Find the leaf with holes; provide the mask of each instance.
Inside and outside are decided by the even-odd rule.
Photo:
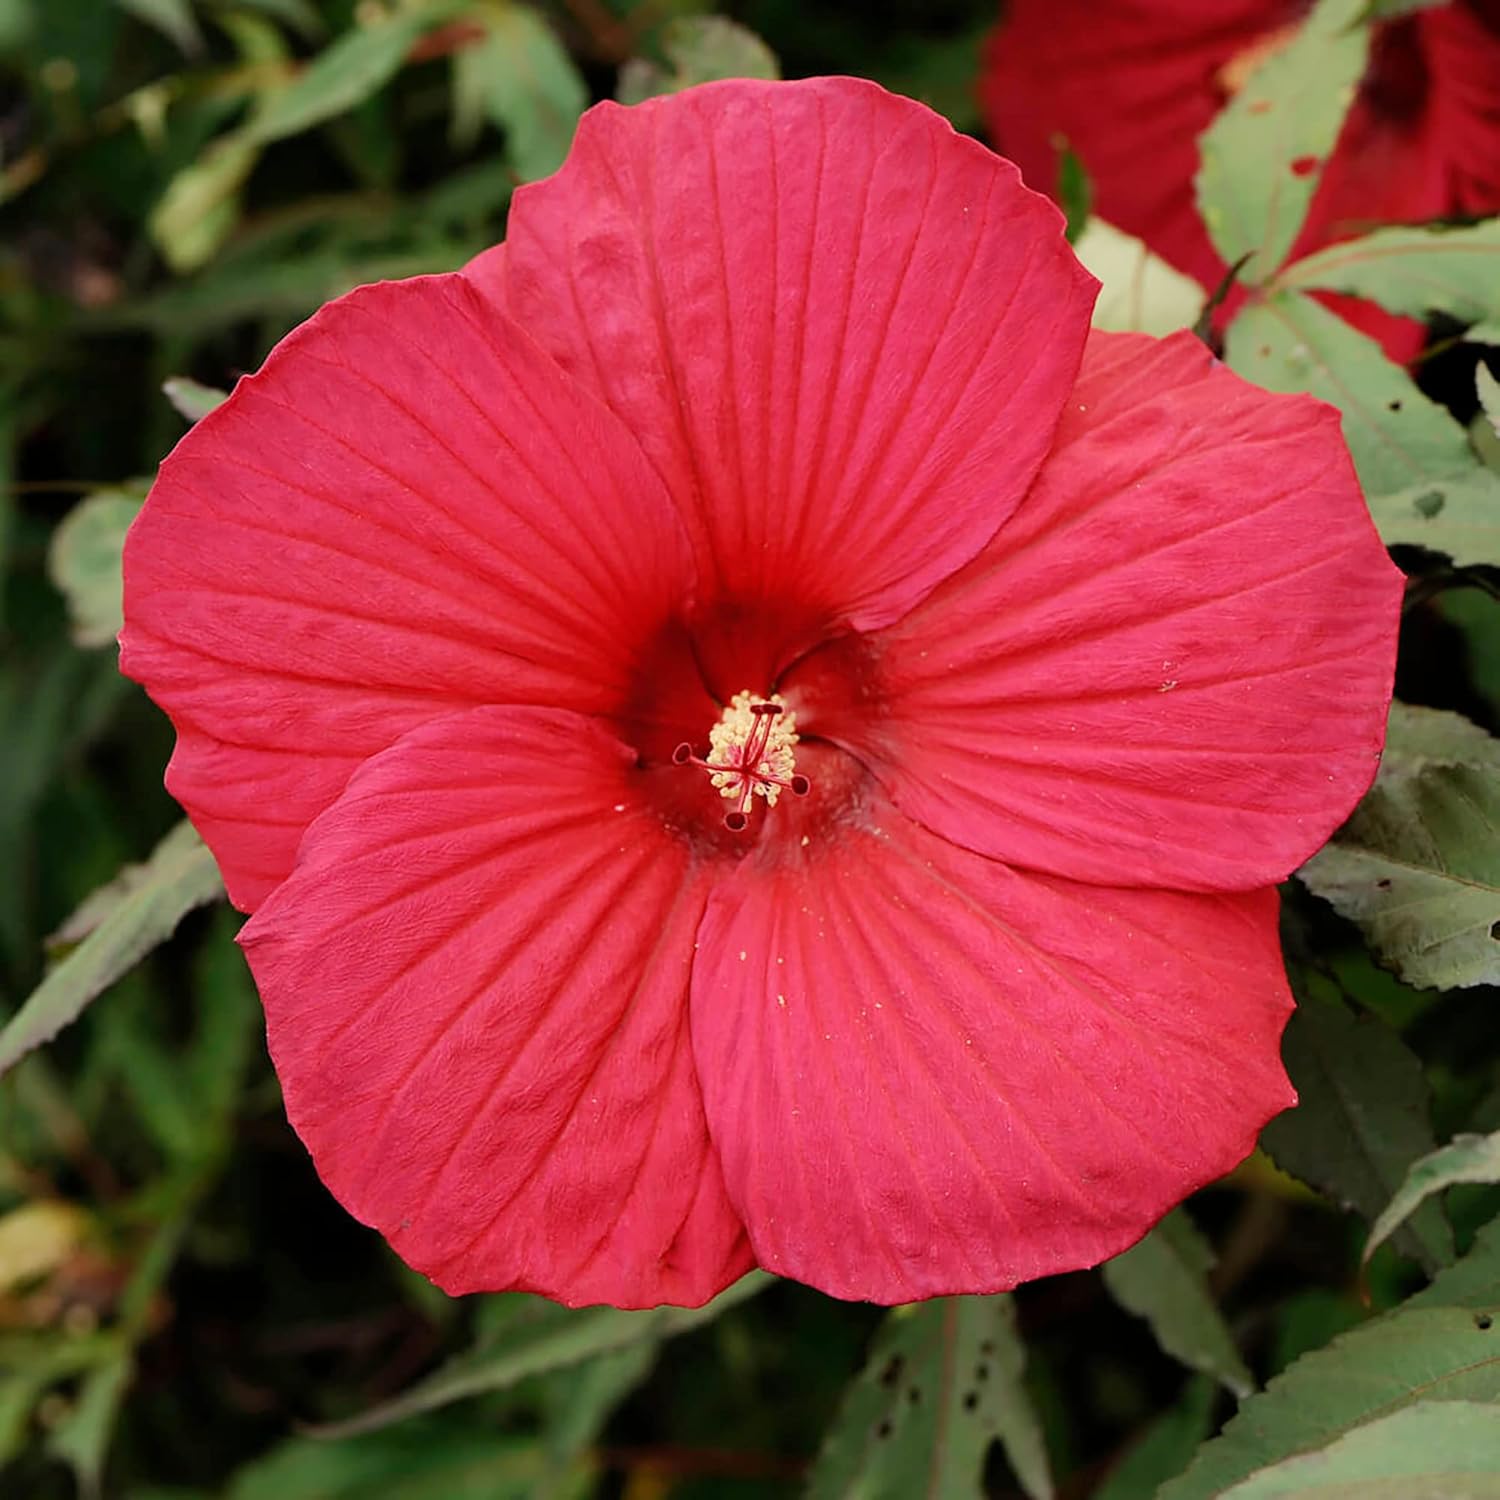
[[[919,1495],[934,1500],[980,1500],[985,1457],[998,1438],[1018,1479],[1032,1500],[1046,1500],[1053,1492],[1040,1425],[1023,1386],[1024,1348],[1016,1332],[1012,1300],[1003,1296],[944,1298],[892,1310],[878,1334],[865,1370],[849,1391],[810,1478],[805,1500],[906,1500]]]
[[[1411,986],[1445,989],[1500,981],[1500,772],[1489,766],[1435,765],[1414,774],[1382,775],[1335,838],[1298,873],[1306,885],[1360,927],[1377,954]]]
[[[754,1270],[701,1308],[662,1307],[646,1311],[622,1311],[602,1306],[568,1310],[535,1299],[535,1316],[509,1321],[500,1336],[454,1358],[400,1395],[349,1420],[312,1429],[322,1438],[339,1438],[369,1432],[475,1395],[508,1388],[526,1378],[575,1365],[587,1359],[677,1335],[712,1321],[727,1309],[767,1288],[775,1278]]]
[[[1476,465],[1463,473],[1419,483],[1401,490],[1369,498],[1370,511],[1384,541],[1390,546],[1411,545],[1444,555],[1460,565],[1500,565],[1500,475],[1488,468]]]
[[[1235,1395],[1242,1398],[1254,1389],[1254,1381],[1209,1290],[1206,1277],[1214,1262],[1212,1249],[1182,1209],[1168,1215],[1133,1248],[1105,1263],[1102,1277],[1114,1298],[1127,1310],[1147,1320],[1163,1350],[1189,1367],[1218,1379]]]
[[[1205,1444],[1185,1473],[1162,1488],[1156,1500],[1215,1500],[1264,1469],[1293,1457],[1322,1450],[1364,1424],[1431,1401],[1500,1401],[1500,1333],[1494,1322],[1500,1310],[1500,1238],[1493,1225],[1479,1237],[1467,1258],[1440,1274],[1428,1288],[1398,1308],[1333,1340],[1329,1345],[1304,1356],[1244,1404],[1218,1437]],[[1352,1497],[1368,1493],[1357,1486],[1338,1492]]]
[[[1388,1025],[1369,1014],[1355,1019],[1334,982],[1312,973],[1293,971],[1298,1005],[1284,1036],[1283,1055],[1301,1103],[1274,1119],[1262,1133],[1262,1145],[1279,1167],[1310,1184],[1347,1209],[1373,1220],[1398,1188],[1412,1162],[1433,1149],[1428,1088],[1420,1063]],[[1452,1261],[1452,1234],[1438,1204],[1428,1204],[1402,1230],[1395,1246],[1430,1271]]]
[[[1241,275],[1248,284],[1267,280],[1289,253],[1308,211],[1322,166],[1331,152],[1368,59],[1370,31],[1360,23],[1367,0],[1319,0],[1290,44],[1264,61],[1199,140],[1200,165],[1195,184],[1201,214],[1213,244],[1227,265],[1251,256]]]
[[[1429,1197],[1457,1183],[1490,1184],[1500,1182],[1500,1133],[1487,1135],[1463,1134],[1413,1164],[1399,1190],[1373,1226],[1362,1256],[1362,1264],[1367,1264],[1377,1247]]]
[[[170,936],[186,913],[223,895],[223,885],[211,854],[188,823],[182,822],[160,842],[145,865],[130,868],[90,901],[91,926],[76,947],[54,966],[43,981],[0,1032],[0,1073],[76,1019],[92,1000]]]
[[[1391,312],[1423,320],[1440,313],[1468,325],[1500,316],[1500,217],[1465,227],[1400,226],[1380,229],[1371,234],[1322,249],[1285,267],[1275,280],[1278,287],[1341,292],[1374,301]]]
[[[1424,395],[1406,373],[1386,358],[1376,342],[1302,293],[1281,290],[1247,306],[1230,325],[1226,338],[1225,359],[1237,373],[1272,391],[1310,393],[1339,407],[1343,417],[1343,432],[1368,495],[1380,496],[1431,483],[1436,477],[1468,473],[1477,467],[1463,427],[1443,408]]]

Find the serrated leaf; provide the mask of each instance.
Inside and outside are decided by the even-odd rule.
[[[675,19],[663,28],[660,45],[668,67],[642,58],[632,59],[621,68],[616,98],[629,105],[707,82],[732,78],[780,79],[781,73],[777,56],[758,35],[724,16],[692,16]]]
[[[1460,714],[1393,701],[1389,714],[1384,750],[1381,761],[1381,780],[1413,774],[1433,765],[1457,765],[1486,766],[1500,770],[1500,740]]]
[[[238,134],[245,143],[261,145],[300,133],[355,108],[378,91],[398,73],[413,45],[426,33],[451,18],[458,5],[431,3],[399,11],[345,33],[320,52],[292,82],[269,97]]]
[[[528,6],[507,3],[490,6],[483,14],[487,32],[484,42],[459,49],[453,56],[456,129],[463,134],[461,111],[470,118],[481,110],[505,135],[507,155],[518,177],[525,182],[549,175],[563,163],[581,114],[589,102],[587,88],[571,58],[543,17]]]
[[[1205,297],[1199,284],[1150,252],[1144,242],[1093,215],[1072,246],[1081,263],[1103,284],[1091,318],[1094,327],[1111,331],[1130,331],[1162,335],[1193,325],[1201,311]]]
[[[1354,1429],[1319,1451],[1287,1459],[1222,1492],[1221,1500],[1500,1500],[1500,1408],[1471,1401],[1423,1401]]]
[[[1477,467],[1463,427],[1443,408],[1424,395],[1405,372],[1385,358],[1377,342],[1301,293],[1281,290],[1245,307],[1227,330],[1225,358],[1236,372],[1274,392],[1308,392],[1337,406],[1343,414],[1343,431],[1368,496],[1384,496],[1449,475],[1469,473]]]
[[[1244,1404],[1219,1437],[1205,1444],[1186,1473],[1162,1488],[1158,1500],[1214,1500],[1259,1471],[1296,1455],[1321,1450],[1365,1423],[1432,1400],[1494,1402],[1500,1399],[1500,1330],[1495,1323],[1500,1304],[1500,1236],[1483,1232],[1468,1257],[1439,1275],[1427,1289],[1393,1311],[1339,1337],[1324,1348],[1305,1355]]]
[[[1489,1135],[1461,1134],[1444,1146],[1413,1163],[1395,1196],[1374,1223],[1362,1256],[1362,1264],[1366,1264],[1379,1246],[1430,1196],[1458,1183],[1492,1184],[1500,1181],[1500,1132]]]
[[[201,384],[189,378],[177,376],[169,378],[163,382],[162,390],[172,405],[186,421],[194,424],[228,399],[228,391]]]
[[[712,1321],[724,1311],[767,1288],[775,1278],[757,1270],[745,1276],[703,1307],[692,1309],[665,1307],[644,1311],[621,1311],[603,1306],[574,1310],[548,1308],[546,1316],[507,1325],[500,1337],[458,1356],[401,1394],[349,1420],[312,1429],[322,1438],[341,1438],[375,1431],[398,1421],[478,1394],[507,1388],[525,1378],[574,1365],[585,1359],[673,1336]]]
[[[1241,274],[1247,283],[1264,282],[1281,265],[1300,231],[1326,159],[1331,152],[1368,60],[1370,31],[1359,22],[1367,0],[1319,0],[1295,38],[1261,64],[1200,139],[1200,167],[1195,180],[1199,209],[1212,242],[1227,265],[1251,255]]]
[[[1373,1015],[1354,1017],[1333,982],[1315,974],[1294,973],[1298,1005],[1285,1033],[1282,1055],[1301,1102],[1268,1124],[1260,1142],[1277,1166],[1313,1186],[1345,1208],[1373,1221],[1400,1185],[1410,1164],[1433,1149],[1428,1087],[1419,1061],[1389,1027]],[[1430,1203],[1402,1229],[1396,1247],[1431,1271],[1453,1260],[1452,1234],[1438,1206]]]
[[[106,911],[96,909],[97,923],[73,951],[55,965],[17,1013],[0,1030],[0,1076],[30,1050],[48,1041],[79,1015],[94,998],[171,935],[186,912],[221,897],[223,884],[211,854],[188,823],[182,822],[162,839],[145,865],[123,874],[110,888],[115,894]]]
[[[149,481],[143,479],[93,493],[77,504],[57,527],[50,542],[48,557],[49,576],[68,603],[72,638],[81,647],[112,645],[122,624],[121,555],[125,534],[144,500]]]
[[[1392,312],[1423,320],[1438,312],[1470,325],[1500,315],[1500,222],[1500,217],[1462,228],[1401,226],[1380,229],[1366,236],[1327,247],[1287,265],[1275,279],[1279,287],[1336,291],[1368,299]]]
[[[1254,1390],[1254,1381],[1209,1290],[1206,1277],[1214,1262],[1211,1248],[1182,1209],[1169,1214],[1133,1248],[1103,1264],[1103,1278],[1113,1297],[1128,1311],[1148,1321],[1162,1350],[1192,1369],[1214,1377],[1240,1398]]]
[[[809,1479],[805,1500],[908,1500],[915,1495],[934,1500],[980,1500],[984,1462],[991,1444],[998,1439],[1027,1495],[1043,1500],[1053,1492],[1041,1430],[1023,1385],[1024,1349],[1015,1330],[1013,1302],[1003,1296],[944,1298],[892,1310],[881,1328],[864,1371],[851,1387]]]
[[[1376,953],[1411,986],[1445,989],[1500,981],[1500,774],[1489,768],[1439,765],[1408,776],[1381,777],[1333,840],[1298,873],[1305,884],[1361,928]]]

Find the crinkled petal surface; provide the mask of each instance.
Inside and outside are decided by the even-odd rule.
[[[631,752],[588,718],[549,709],[489,708],[446,717],[418,728],[360,768],[338,801],[310,827],[293,872],[241,934],[267,1013],[270,1045],[291,1119],[329,1187],[356,1217],[380,1230],[406,1260],[450,1291],[536,1290],[571,1304],[701,1304],[750,1266],[742,1227],[728,1203],[708,1135],[689,1042],[687,995],[694,936],[707,894],[681,845],[635,803]]]
[[[1369,785],[1377,767],[1392,679],[1402,582],[1373,529],[1332,409],[1311,399],[1270,396],[1231,374],[1188,333],[1168,340],[1096,332],[1051,456],[1022,507],[981,556],[888,632],[810,659],[794,680],[805,728],[844,744],[876,771],[904,812],[956,842],[1009,862],[1085,881],[1245,891],[1281,880],[1325,841]]]
[[[949,1293],[998,1291],[1037,1276],[1091,1265],[1131,1245],[1169,1206],[1245,1157],[1266,1119],[1295,1101],[1278,1059],[1278,1039],[1291,1005],[1278,949],[1275,891],[1216,896],[1089,887],[1015,871],[947,843],[877,802],[867,824],[714,888],[692,979],[693,1046],[730,1197],[746,1223],[759,1264],[841,1296],[891,1303]]]
[[[895,619],[945,575],[974,555],[1019,500],[1045,452],[1079,359],[1095,285],[1067,250],[1055,209],[1021,187],[1014,169],[922,107],[857,79],[816,79],[787,85],[734,80],[624,109],[604,103],[584,116],[566,165],[553,177],[517,192],[503,255],[483,256],[468,273],[508,307],[575,378],[589,383],[634,430],[682,506],[718,600],[800,601],[783,654],[802,648],[834,619],[867,629]]]
[[[186,435],[167,461],[126,543],[122,664],[172,716],[179,736],[167,783],[215,852],[234,902],[250,910],[287,874],[306,824],[338,795],[355,766],[417,724],[475,703],[524,701],[597,711],[614,707],[629,690],[635,649],[692,581],[685,536],[660,482],[625,429],[460,275],[366,286],[331,304],[276,347],[263,369]]]

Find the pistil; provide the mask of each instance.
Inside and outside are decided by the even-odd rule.
[[[674,764],[695,766],[707,773],[714,788],[734,805],[724,816],[725,826],[735,833],[746,829],[754,797],[758,795],[772,808],[783,790],[802,797],[811,789],[808,778],[795,772],[796,719],[778,694],[760,698],[746,691],[736,694],[711,732],[709,756],[700,759],[689,743],[680,744],[673,753]]]

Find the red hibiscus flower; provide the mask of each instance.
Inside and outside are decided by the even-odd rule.
[[[1005,22],[992,40],[982,95],[996,146],[1018,163],[1028,184],[1051,194],[1056,189],[1059,141],[1067,141],[1091,177],[1096,210],[1211,290],[1226,273],[1195,209],[1193,178],[1198,166],[1197,139],[1262,58],[1289,39],[1309,5],[1297,0],[1008,0]],[[1292,257],[1387,223],[1412,223],[1500,211],[1500,0],[1457,0],[1379,25],[1367,73],[1324,172]],[[1354,298],[1327,299],[1402,362],[1421,348],[1423,328]]]
[[[1088,334],[1092,284],[1065,247],[1057,213],[1004,163],[924,109],[855,80],[724,84],[586,117],[562,172],[517,194],[507,243],[461,273],[357,289],[293,332],[170,456],[127,545],[123,664],[173,716],[179,739],[168,782],[216,853],[238,904],[291,1120],[338,1198],[449,1291],[526,1287],[575,1303],[702,1302],[755,1262],[840,1295],[884,1301],[1003,1288],[1122,1250],[1174,1202],[1244,1157],[1264,1120],[1293,1101],[1277,1055],[1288,1007],[1271,885],[1318,847],[1370,782],[1383,733],[1400,581],[1371,528],[1330,408],[1248,387],[1192,341]]]

